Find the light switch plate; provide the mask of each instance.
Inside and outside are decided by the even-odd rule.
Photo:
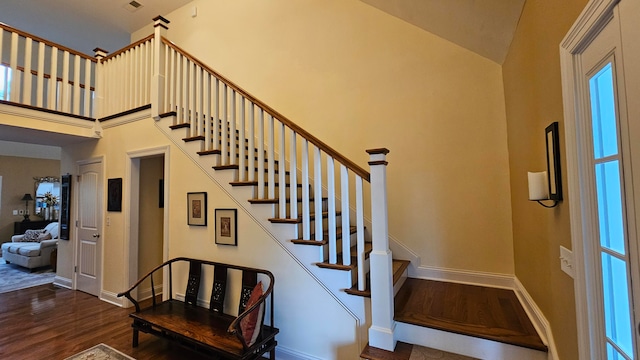
[[[575,278],[574,257],[572,251],[567,249],[560,245],[560,255],[561,269],[566,273],[573,278]]]

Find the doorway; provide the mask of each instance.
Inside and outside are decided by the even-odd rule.
[[[633,99],[634,86],[625,86],[633,82],[625,76],[629,70],[638,70],[636,60],[629,56],[633,50],[628,48],[623,49],[623,24],[621,7],[634,7],[633,2],[612,0],[592,0],[563,41],[561,53],[569,178],[572,240],[576,271],[575,286],[580,358],[614,359],[627,360],[639,358],[636,309],[640,309],[640,255],[637,232],[638,220],[636,215],[640,202],[635,196],[638,176],[634,176],[632,163],[638,161],[640,153],[631,140],[640,134],[632,125],[640,113],[629,106],[627,99]],[[627,23],[633,16],[627,11]]]
[[[76,289],[96,296],[100,296],[102,276],[102,240],[101,236],[103,207],[103,171],[102,160],[97,161],[79,163],[78,190],[77,235],[76,258]]]
[[[168,180],[168,171],[169,147],[164,147],[128,153],[130,163],[127,176],[130,180],[128,207],[130,213],[125,219],[128,228],[127,247],[128,269],[126,270],[128,282],[127,287],[132,285],[140,278],[167,259],[168,255],[167,227],[168,209]],[[163,278],[154,277],[153,289],[150,281],[144,282],[134,295],[138,300],[150,298],[154,292],[157,295],[162,293],[163,285]]]

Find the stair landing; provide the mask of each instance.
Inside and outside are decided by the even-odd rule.
[[[395,320],[401,322],[494,341],[546,352],[547,348],[540,338],[515,294],[512,290],[419,279],[408,278],[395,297]]]

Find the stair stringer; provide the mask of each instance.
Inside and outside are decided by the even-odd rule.
[[[174,122],[176,116],[168,116],[155,121],[155,126],[163,133],[215,183],[257,224],[303,268],[323,288],[356,320],[360,342],[359,346],[363,348],[368,340],[368,329],[371,325],[370,298],[348,295],[342,289],[352,287],[352,277],[350,271],[340,271],[321,268],[315,265],[319,260],[319,248],[315,246],[300,246],[289,241],[298,237],[297,224],[271,223],[268,219],[275,215],[276,204],[251,204],[248,200],[254,197],[254,187],[234,187],[229,184],[237,178],[236,170],[212,170],[217,163],[217,155],[201,156],[196,153],[201,150],[201,142],[183,142],[184,132],[172,130],[168,127]]]
[[[548,360],[549,354],[545,352],[485,339],[429,328],[401,322],[396,322],[395,334],[398,341],[419,345],[435,349],[476,358],[489,360],[498,359],[541,360]]]

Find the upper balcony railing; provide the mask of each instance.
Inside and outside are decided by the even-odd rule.
[[[94,117],[94,98],[96,66],[97,62],[95,58],[0,23],[0,100],[90,118]]]

